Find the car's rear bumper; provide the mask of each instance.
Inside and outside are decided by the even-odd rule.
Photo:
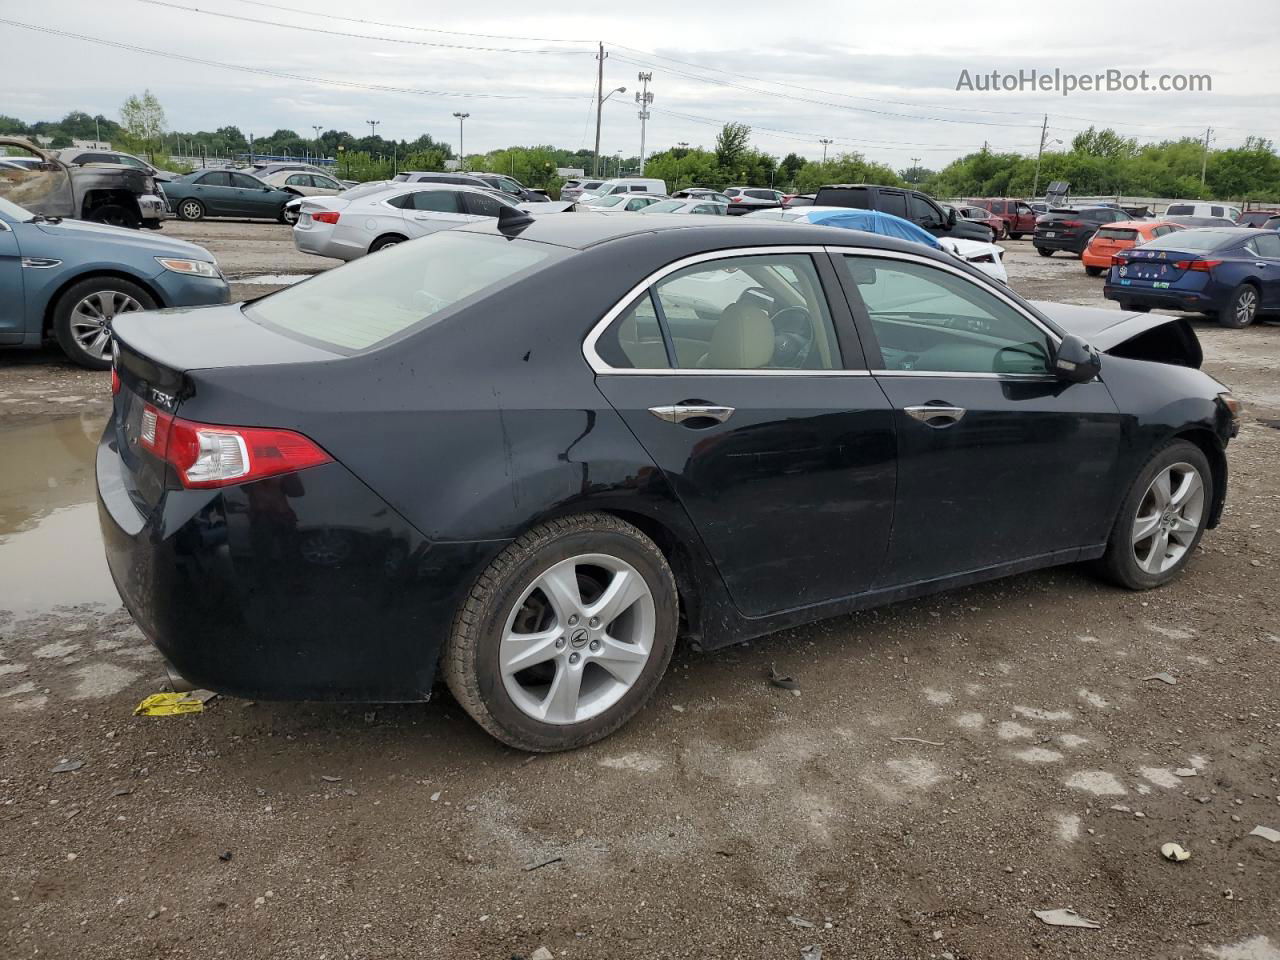
[[[1097,254],[1086,248],[1081,255],[1082,263],[1086,266],[1106,269],[1111,266],[1111,254]]]
[[[1080,235],[1065,237],[1059,236],[1047,237],[1037,231],[1033,238],[1033,243],[1036,247],[1053,250],[1065,250],[1080,253],[1087,244],[1088,237]]]
[[[502,543],[431,543],[339,463],[218,490],[169,490],[159,507],[148,512],[136,503],[110,424],[96,455],[99,516],[109,569],[128,611],[176,671],[197,686],[252,698],[378,701],[424,700],[430,695],[439,650],[449,631],[457,601]]]
[[[1104,284],[1103,294],[1106,299],[1149,307],[1196,312],[1209,312],[1219,310],[1224,304],[1220,302],[1222,298],[1214,294],[1201,291],[1185,291],[1172,288],[1154,289],[1150,287],[1135,287],[1109,281]]]
[[[137,196],[137,201],[140,214],[143,222],[143,226],[156,227],[165,219],[171,215],[167,205],[166,199],[162,196],[148,194]]]

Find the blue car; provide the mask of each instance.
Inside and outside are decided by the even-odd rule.
[[[1180,230],[1114,255],[1104,288],[1104,297],[1118,302],[1122,309],[1144,312],[1153,307],[1212,315],[1223,326],[1237,328],[1248,326],[1261,314],[1280,311],[1280,232],[1246,228],[1230,227]]]
[[[112,361],[111,324],[122,313],[166,307],[220,304],[229,301],[229,286],[209,251],[192,243],[102,224],[39,216],[0,197],[0,345],[37,347],[52,336],[72,361],[90,369],[107,369]]]

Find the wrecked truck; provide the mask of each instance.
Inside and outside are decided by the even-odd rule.
[[[49,217],[75,219],[133,228],[159,228],[167,214],[167,204],[161,187],[147,171],[122,165],[98,164],[87,166],[70,166],[26,140],[0,136],[0,157],[33,157],[40,162],[33,164],[0,165],[0,196],[31,212]]]

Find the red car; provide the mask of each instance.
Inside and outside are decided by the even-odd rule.
[[[1003,218],[982,207],[972,205],[967,203],[954,205],[957,215],[964,219],[982,224],[991,230],[993,240],[1000,240],[1008,235],[1007,225]]]
[[[980,198],[964,201],[969,205],[983,208],[998,216],[1005,222],[1009,237],[1018,241],[1022,236],[1034,233],[1037,214],[1026,201],[1010,198]]]
[[[1236,222],[1239,226],[1244,227],[1270,229],[1277,229],[1277,220],[1280,220],[1280,210],[1272,209],[1256,209],[1243,212]]]

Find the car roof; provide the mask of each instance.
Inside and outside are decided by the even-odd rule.
[[[731,248],[738,245],[750,247],[776,244],[792,246],[811,245],[865,246],[923,255],[935,252],[920,244],[875,234],[803,223],[755,220],[733,217],[728,224],[722,217],[697,218],[673,214],[655,214],[647,216],[611,216],[603,213],[565,212],[534,216],[531,222],[515,231],[501,232],[495,219],[459,227],[454,230],[510,236],[515,235],[522,239],[580,250],[632,238],[646,238],[655,245],[679,239],[672,247],[683,246],[705,237],[699,245],[709,250]],[[938,253],[937,260],[951,264],[955,259]],[[688,234],[692,230],[706,231],[702,234]]]

